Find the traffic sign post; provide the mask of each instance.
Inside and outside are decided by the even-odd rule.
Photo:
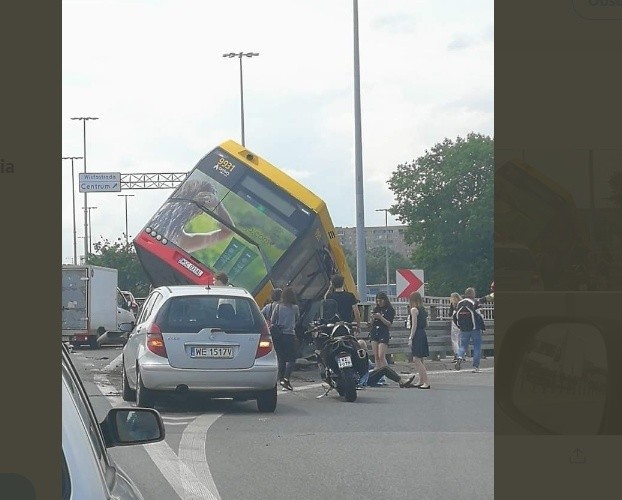
[[[79,173],[79,192],[85,193],[94,192],[121,192],[121,172],[104,172],[102,173]]]
[[[396,269],[396,294],[397,298],[408,298],[412,292],[419,292],[423,298],[424,294],[424,271],[416,269]]]

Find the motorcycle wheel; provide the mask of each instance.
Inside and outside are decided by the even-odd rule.
[[[353,402],[357,399],[357,395],[354,371],[352,368],[344,368],[342,371],[342,384],[343,394],[347,402]]]
[[[339,380],[336,384],[336,389],[337,391],[339,396],[344,396],[344,392],[343,383],[340,381]]]

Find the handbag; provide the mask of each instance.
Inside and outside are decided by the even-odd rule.
[[[270,331],[273,341],[277,341],[281,339],[283,334],[283,330],[282,326],[278,324],[278,316],[279,306],[277,303],[276,309],[276,313],[275,318],[270,327]]]

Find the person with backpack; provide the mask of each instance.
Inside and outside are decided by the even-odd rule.
[[[479,367],[481,356],[482,338],[482,334],[485,329],[483,317],[478,310],[479,305],[474,288],[470,287],[465,290],[464,297],[457,305],[452,320],[460,329],[460,341],[457,359],[455,364],[456,370],[460,370],[467,349],[470,341],[473,340],[473,372],[477,373],[481,372]]]

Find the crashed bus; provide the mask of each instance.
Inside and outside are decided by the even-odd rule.
[[[147,223],[133,241],[139,259],[153,286],[184,284],[213,284],[214,275],[220,272],[228,273],[230,284],[244,288],[251,292],[260,306],[267,302],[273,289],[291,286],[295,291],[304,317],[316,313],[333,273],[341,273],[345,278],[345,288],[357,295],[353,278],[324,201],[278,168],[236,142],[230,140],[223,143],[205,155]]]

